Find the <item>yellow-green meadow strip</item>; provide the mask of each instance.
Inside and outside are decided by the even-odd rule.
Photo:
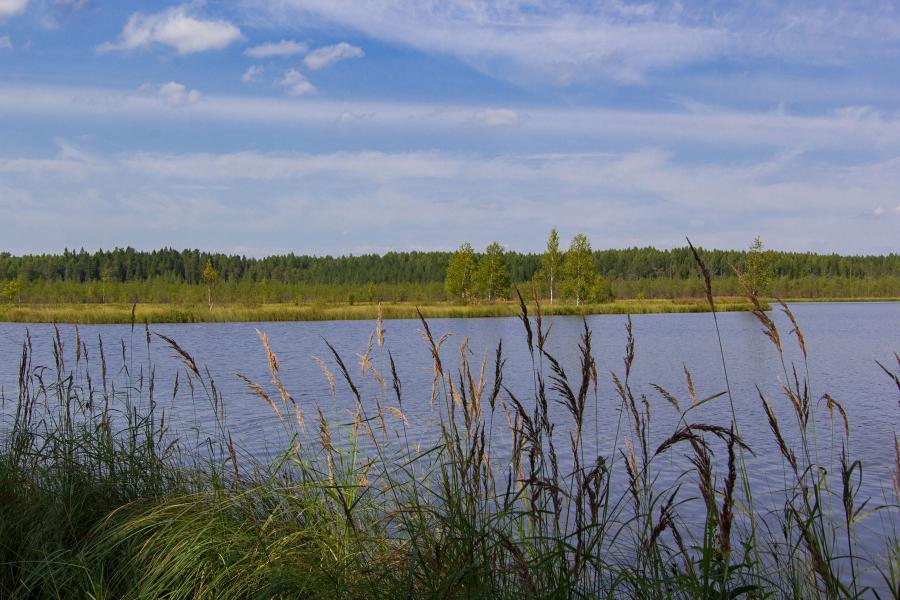
[[[170,304],[72,304],[0,305],[0,322],[96,324],[124,324],[132,322],[132,307],[135,322],[168,323],[301,321],[352,320],[375,320],[378,315],[378,305],[374,303],[354,304],[263,304],[252,306],[237,304],[216,305],[210,310],[206,305]],[[645,314],[658,313],[695,313],[709,311],[706,302],[698,298],[671,299],[621,300],[607,303],[582,305],[562,304],[541,306],[545,315]],[[447,303],[394,303],[382,304],[382,316],[386,319],[406,319],[417,318],[417,309],[427,318],[455,318],[512,317],[518,314],[518,305],[512,302],[499,302],[491,304],[462,305]],[[717,309],[724,311],[747,311],[752,309],[752,304],[739,298],[723,297],[717,300]]]

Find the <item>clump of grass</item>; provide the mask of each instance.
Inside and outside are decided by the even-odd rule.
[[[791,411],[793,436],[779,419],[775,401],[759,391],[759,410],[784,461],[786,478],[779,511],[756,505],[746,460],[765,449],[751,448],[741,434],[735,411],[725,424],[697,420],[698,408],[725,396],[734,401],[730,388],[704,397],[684,367],[685,396],[655,384],[662,403],[638,393],[633,379],[636,343],[629,317],[622,366],[609,374],[615,397],[602,398],[592,332],[584,320],[572,371],[547,349],[550,332],[544,307],[519,295],[517,307],[532,368],[528,395],[506,380],[507,357],[502,342],[479,362],[464,339],[456,362],[447,359],[447,336],[435,337],[423,310],[417,313],[433,376],[431,398],[407,398],[382,318],[390,318],[390,307],[378,307],[374,331],[355,369],[328,343],[329,359],[316,358],[330,389],[329,405],[346,396],[353,408],[347,420],[327,419],[320,405],[301,406],[284,383],[278,356],[264,333],[259,333],[271,379],[263,383],[238,374],[249,395],[271,408],[273,423],[290,440],[277,460],[262,464],[233,444],[223,398],[209,369],[171,338],[135,330],[132,315],[132,340],[165,344],[181,362],[171,395],[186,385],[214,418],[215,428],[194,451],[175,438],[156,402],[154,365],[134,365],[121,342],[121,376],[110,377],[100,341],[101,382],[93,382],[88,347],[76,333],[74,357],[57,330],[53,338],[54,365],[35,365],[30,337],[23,343],[14,411],[0,450],[0,597],[193,598],[338,597],[569,598],[573,597],[696,598],[842,598],[898,591],[898,537],[889,531],[884,558],[860,556],[854,531],[874,509],[895,524],[897,503],[874,507],[858,496],[864,470],[850,453],[849,416],[832,396],[811,397],[806,340],[789,307],[781,305],[804,361],[798,369],[784,357],[785,337],[759,299],[750,294],[747,301],[781,359],[784,403]],[[411,444],[405,408],[411,402],[432,402],[438,418],[432,445]],[[830,422],[842,449],[836,477],[819,453],[817,425]],[[612,419],[613,439],[598,441],[600,418]],[[709,310],[719,310],[708,278],[704,282]],[[862,582],[863,573],[880,573],[884,586]],[[363,396],[362,378],[376,387],[374,397]],[[675,418],[659,419],[658,410],[674,411]],[[657,444],[653,433],[668,430]]]
[[[168,467],[176,450],[164,441],[164,416],[156,411],[152,368],[147,376],[133,377],[126,366],[120,379],[108,379],[105,353],[101,341],[99,357],[90,357],[87,345],[76,330],[74,345],[75,364],[68,370],[65,362],[66,348],[58,329],[53,330],[53,365],[33,364],[32,338],[26,335],[19,360],[19,386],[11,426],[3,431],[0,456],[0,597],[66,596],[74,589],[100,593],[103,587],[85,550],[94,530],[113,510],[141,498],[160,498],[181,487],[180,475]],[[88,374],[91,359],[101,362],[102,382],[93,382]],[[148,402],[140,406],[135,400],[142,395]],[[116,560],[111,560],[104,567],[115,568]]]

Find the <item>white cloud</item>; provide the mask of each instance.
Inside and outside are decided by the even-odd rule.
[[[886,211],[883,206],[878,206],[873,210],[873,214],[876,216],[880,216],[885,215]]]
[[[28,0],[0,0],[0,19],[2,19],[14,16],[24,11],[28,3]]]
[[[239,29],[229,22],[222,20],[204,20],[192,15],[188,5],[173,7],[162,12],[148,15],[141,13],[134,13],[128,20],[121,33],[117,42],[107,42],[97,46],[97,51],[101,53],[112,51],[127,51],[145,47],[155,43],[165,45],[173,48],[182,55],[205,51],[222,49],[243,38]]]
[[[558,85],[602,79],[638,84],[656,72],[723,58],[778,57],[790,63],[845,64],[860,57],[879,56],[893,66],[900,37],[900,8],[897,3],[872,0],[821,3],[816,6],[806,2],[684,2],[680,0],[660,0],[652,3],[610,2],[562,2],[555,0],[505,0],[501,2],[458,0],[411,2],[404,0],[358,0],[352,3],[329,0],[244,0],[243,8],[255,16],[266,15],[271,23],[335,26],[360,32],[367,36],[427,52],[452,56],[493,77],[522,84],[553,83]]]
[[[362,49],[351,45],[345,42],[341,42],[337,44],[318,48],[312,51],[304,58],[304,62],[308,68],[315,70],[322,69],[342,60],[364,57],[364,53]]]
[[[154,176],[192,181],[215,182],[246,180],[273,182],[280,180],[293,180],[317,175],[338,174],[343,179],[386,181],[402,179],[447,179],[461,175],[467,161],[462,158],[436,152],[408,152],[388,153],[371,151],[315,154],[242,152],[219,154],[139,154],[120,158],[120,165],[134,172]]]
[[[0,174],[20,174],[31,177],[61,176],[78,180],[83,180],[90,175],[95,175],[109,170],[109,162],[77,148],[67,141],[62,139],[55,139],[54,143],[57,149],[56,157],[48,158],[19,157],[13,158],[0,158]]]
[[[508,129],[502,144],[514,148],[523,144],[532,147],[548,140],[555,148],[563,135],[579,147],[608,147],[615,144],[674,145],[697,143],[732,154],[737,149],[835,149],[845,152],[896,151],[900,146],[900,113],[873,113],[862,119],[831,111],[818,114],[794,114],[782,111],[740,111],[711,107],[663,110],[553,107],[531,107],[519,125]],[[435,134],[442,132],[457,133],[461,127],[472,126],[474,113],[495,107],[460,106],[437,103],[411,103],[390,101],[310,99],[303,104],[278,98],[204,94],[202,101],[191,107],[190,119],[232,123],[257,123],[279,126],[335,127],[342,113],[366,116],[366,128],[393,134],[397,131],[432,148]],[[36,116],[63,121],[77,117],[102,117],[109,120],[156,117],[177,120],[185,117],[185,111],[170,111],[162,104],[137,97],[129,90],[65,86],[16,85],[0,82],[0,114]],[[290,89],[299,85],[298,92],[310,93],[312,86],[299,71],[280,81]],[[473,139],[475,150],[483,140]]]
[[[261,59],[276,57],[282,57],[305,53],[309,49],[306,44],[294,41],[286,40],[282,40],[278,42],[265,43],[245,50],[244,55],[254,58]]]
[[[477,111],[473,116],[473,121],[489,127],[496,127],[517,125],[523,122],[523,116],[514,110],[508,109],[498,109],[492,108]]]
[[[295,69],[291,69],[286,72],[279,85],[284,88],[289,96],[300,96],[313,93],[317,90],[314,85],[308,81],[302,73]]]
[[[261,78],[265,70],[263,66],[257,65],[251,65],[245,72],[241,77],[241,81],[245,83],[252,83],[257,81]]]
[[[891,218],[856,218],[873,212],[871,206],[894,206],[900,179],[900,158],[839,168],[819,157],[770,157],[733,164],[682,162],[673,153],[651,147],[634,151],[585,154],[518,154],[492,155],[452,152],[339,152],[312,154],[296,152],[154,153],[128,152],[100,156],[58,140],[58,151],[49,157],[0,157],[0,207],[8,218],[0,222],[0,234],[14,250],[30,242],[26,234],[50,226],[66,240],[74,219],[82,226],[77,233],[88,241],[115,230],[118,239],[146,246],[216,244],[232,236],[248,244],[263,243],[320,253],[355,251],[361,244],[380,251],[409,247],[429,248],[452,247],[465,238],[480,246],[502,235],[519,242],[518,250],[537,250],[550,222],[556,224],[566,236],[580,230],[609,247],[632,245],[651,239],[659,246],[683,245],[682,234],[703,228],[700,244],[740,248],[759,233],[772,247],[847,252],[883,252],[895,248],[895,224]],[[305,248],[291,246],[300,238]],[[71,217],[59,222],[56,213]]]
[[[564,85],[577,81],[606,78],[630,82],[641,81],[648,71],[693,63],[719,56],[731,42],[730,33],[714,24],[681,23],[671,15],[675,10],[645,10],[625,14],[620,10],[608,10],[605,3],[563,3],[529,0],[510,0],[492,3],[449,0],[442,2],[406,2],[402,0],[365,0],[349,3],[326,0],[285,0],[275,3],[251,0],[244,5],[270,17],[272,22],[318,22],[353,29],[371,37],[405,45],[422,51],[450,55],[492,76],[521,83],[541,81]]]
[[[156,98],[160,100],[165,106],[172,107],[178,107],[190,105],[196,103],[200,98],[200,92],[196,90],[190,90],[183,84],[171,81],[164,84],[157,86],[147,83],[143,84],[137,91],[141,95]]]
[[[3,36],[0,36],[0,49],[11,49],[13,46],[10,38],[7,34]]]

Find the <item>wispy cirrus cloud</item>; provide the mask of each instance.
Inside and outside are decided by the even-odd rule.
[[[252,47],[244,51],[244,55],[254,58],[261,59],[291,56],[307,52],[308,47],[305,43],[288,40],[280,40],[282,41],[265,43]]]
[[[0,233],[8,240],[17,240],[17,223],[31,215],[37,198],[44,198],[64,215],[74,210],[94,217],[82,224],[79,235],[108,230],[114,218],[118,239],[138,246],[220,244],[222,234],[263,235],[273,244],[298,251],[339,253],[404,248],[452,248],[465,238],[480,246],[502,235],[515,249],[538,250],[550,222],[567,235],[584,231],[605,248],[646,242],[649,237],[660,246],[682,245],[685,232],[706,244],[733,247],[736,239],[748,243],[757,234],[780,248],[883,253],[892,247],[900,212],[893,209],[900,180],[900,157],[838,167],[818,157],[784,152],[726,165],[690,163],[673,151],[650,147],[625,152],[486,155],[454,152],[353,152],[95,153],[58,140],[56,156],[0,156],[0,188],[19,200],[9,205]],[[29,249],[22,238],[11,249]]]
[[[323,69],[343,60],[363,57],[364,53],[362,49],[344,42],[333,45],[326,46],[315,49],[305,56],[304,63],[308,68],[315,70]]]
[[[561,85],[605,79],[624,84],[642,83],[652,74],[723,59],[776,58],[792,64],[842,65],[864,56],[896,57],[900,48],[900,4],[867,0],[851,3],[818,3],[788,2],[753,4],[664,1],[651,3],[613,2],[587,3],[546,0],[407,2],[403,0],[362,0],[350,4],[324,0],[245,0],[242,7],[256,15],[267,15],[271,23],[309,23],[352,29],[370,37],[430,53],[450,55],[496,78],[522,84],[549,83]]]
[[[423,136],[433,148],[435,132],[457,132],[461,128],[489,121],[497,125],[510,124],[517,119],[505,109],[522,116],[515,127],[505,127],[507,144],[514,147],[524,140],[531,142],[544,138],[558,140],[562,134],[572,143],[674,144],[697,143],[724,148],[751,148],[837,149],[845,152],[896,149],[900,144],[900,113],[857,107],[825,111],[815,114],[793,113],[780,109],[761,111],[733,109],[693,104],[662,111],[616,108],[530,107],[526,109],[432,103],[416,103],[372,100],[338,101],[308,98],[302,104],[287,99],[228,95],[204,94],[196,101],[175,112],[157,97],[108,88],[57,86],[10,85],[0,83],[0,114],[41,116],[45,120],[93,117],[105,120],[147,118],[235,123],[256,123],[277,126],[332,127],[353,122],[340,115],[365,115],[364,126],[392,135],[401,129],[408,138]],[[316,89],[298,69],[288,70],[279,81],[286,92],[308,96]],[[481,138],[472,141],[477,149]]]
[[[129,17],[117,41],[100,44],[96,49],[99,53],[118,51],[130,51],[158,44],[168,46],[176,50],[179,54],[184,55],[213,50],[220,50],[244,38],[239,28],[227,21],[219,19],[207,19],[194,15],[189,5],[174,6],[159,13],[147,14],[137,12]]]
[[[547,81],[563,85],[576,81],[603,78],[632,82],[641,80],[649,70],[677,66],[716,56],[729,41],[728,32],[714,25],[689,24],[662,17],[657,10],[647,7],[643,11],[612,3],[614,9],[606,12],[586,10],[575,4],[518,0],[498,3],[457,1],[413,3],[396,0],[363,0],[353,4],[330,2],[326,0],[282,0],[264,3],[251,0],[244,5],[267,15],[274,21],[316,21],[353,29],[374,38],[405,45],[427,52],[448,54],[498,78],[520,82]]]

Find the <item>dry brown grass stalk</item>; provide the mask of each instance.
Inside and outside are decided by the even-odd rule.
[[[825,393],[822,397],[822,400],[825,400],[829,415],[832,420],[834,419],[833,412],[836,408],[842,418],[845,435],[849,439],[849,419],[842,405],[837,401],[832,398],[829,394]]]
[[[805,361],[808,359],[807,350],[805,339],[801,329],[793,313],[787,305],[783,301],[779,301],[782,311],[788,318],[792,325],[792,330],[788,333],[797,336],[798,343]]]
[[[177,344],[173,339],[157,332],[155,335],[164,340],[182,359],[187,368],[199,378],[202,377],[195,361],[191,355]],[[102,356],[103,350],[102,339],[100,343],[101,361],[105,366],[105,357]],[[106,378],[105,367],[103,374],[104,386],[104,390],[105,392]]]
[[[677,398],[660,385],[654,383],[650,385],[659,392],[661,396],[673,406],[678,413],[681,413],[680,405],[679,404]]]
[[[281,413],[277,405],[270,397],[266,391],[258,384],[254,382],[248,377],[240,373],[233,373],[246,384],[249,394],[260,398],[267,403],[279,419],[282,417]]]
[[[794,453],[787,445],[784,439],[776,416],[771,406],[757,386],[757,391],[762,403],[771,429],[781,452],[785,459],[787,459],[796,474],[798,468],[797,461]]]
[[[697,401],[695,389],[691,373],[685,364],[683,364],[683,369],[685,377],[687,387],[692,406],[696,405]]]
[[[895,433],[894,437],[895,461],[892,483],[895,495],[900,500],[900,443]]]
[[[715,305],[712,292],[711,280],[711,276],[709,271],[702,260],[698,252],[688,238],[686,238],[688,244],[696,263],[700,267],[704,282],[704,291],[705,291],[708,303],[712,311],[715,312]]]
[[[276,355],[270,345],[267,334],[256,328],[256,332],[260,339],[266,351],[268,367],[272,378],[272,382],[278,391],[283,404],[286,408],[292,403],[299,410],[296,403],[287,391],[279,374],[280,365]]]
[[[731,549],[731,533],[733,514],[733,494],[737,476],[735,462],[735,453],[734,449],[736,438],[732,433],[727,442],[728,462],[728,473],[725,482],[722,504],[719,521],[718,541],[719,545],[719,550],[724,554],[728,554]]]
[[[749,299],[753,305],[752,313],[763,326],[763,333],[769,338],[780,354],[784,352],[779,331],[773,320],[766,313],[766,309],[751,288],[747,281],[745,276],[739,270],[732,266],[732,268],[745,295]],[[799,333],[798,340],[803,340],[802,333]],[[805,340],[803,345],[805,353]]]
[[[332,372],[324,361],[318,356],[313,356],[313,359],[326,379],[330,389],[333,396],[336,394],[336,388],[335,379]]]
[[[393,406],[389,406],[385,409],[389,412],[402,422],[404,425],[409,426],[409,422],[407,418],[403,412],[398,408]]]
[[[377,306],[376,327],[377,343],[380,348],[384,345],[384,336],[385,330],[383,324],[383,313],[382,304],[379,302]]]
[[[319,433],[320,441],[323,448],[330,454],[334,452],[334,448],[328,423],[319,405],[317,403],[316,410],[318,415]]]
[[[366,369],[373,369],[370,357],[373,347],[375,336],[375,331],[370,336],[368,342],[366,352],[361,355],[357,353],[357,356],[359,360],[360,372],[361,376],[365,375]]]

